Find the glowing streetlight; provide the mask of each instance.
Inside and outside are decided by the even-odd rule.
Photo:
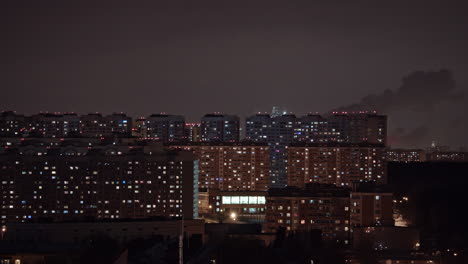
[[[1,231],[1,238],[3,241],[4,233],[5,233],[7,229],[6,226],[2,226]]]
[[[231,212],[230,217],[231,219],[235,221],[237,217],[237,214],[235,212]]]

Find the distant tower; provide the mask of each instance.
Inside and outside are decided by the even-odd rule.
[[[288,113],[286,109],[279,107],[275,106],[274,105],[272,109],[271,116],[272,118],[280,116],[285,115]]]

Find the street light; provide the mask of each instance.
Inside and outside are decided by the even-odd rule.
[[[1,240],[3,240],[4,235],[7,229],[6,230],[6,226],[2,226],[1,231]]]
[[[237,214],[235,212],[231,212],[230,216],[233,221],[235,221],[237,217]]]

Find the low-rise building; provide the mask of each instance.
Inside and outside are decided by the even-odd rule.
[[[350,224],[349,220],[350,212],[350,193],[348,189],[334,186],[336,185],[314,184],[307,184],[303,190],[296,187],[290,187],[279,189],[269,189],[266,203],[265,232],[275,232],[282,228],[288,231],[293,231],[304,232],[316,229],[321,230],[323,239],[345,244],[350,243]]]
[[[422,149],[388,149],[386,152],[386,157],[388,162],[400,162],[404,163],[417,162],[422,162],[426,161],[426,152]]]
[[[209,203],[210,213],[219,216],[220,220],[225,221],[255,223],[262,223],[264,222],[266,207],[266,199],[267,191],[211,191],[209,194]]]

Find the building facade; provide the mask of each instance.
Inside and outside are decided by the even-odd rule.
[[[62,142],[61,146],[53,147],[23,146],[9,149],[0,154],[0,188],[2,197],[0,215],[2,223],[35,221],[46,218],[56,221],[76,220],[90,218],[104,219],[127,218],[145,218],[155,216],[197,218],[198,164],[192,153],[183,151],[167,151],[156,145],[105,145],[89,147],[87,143],[80,146],[72,145]]]
[[[327,117],[328,124],[328,128],[337,134],[336,142],[353,143],[361,143],[365,142],[375,144],[380,144],[387,145],[387,116],[382,115],[378,115],[374,112],[334,112],[333,114]]]
[[[284,187],[287,183],[287,168],[286,164],[287,154],[287,148],[294,140],[295,127],[296,119],[295,115],[289,114],[272,117],[267,114],[259,114],[246,118],[246,140],[250,140],[254,142],[258,142],[267,143],[270,148],[270,164],[271,168],[270,183],[272,187]]]
[[[302,188],[308,183],[317,183],[334,184],[338,186],[346,186],[351,187],[353,183],[358,182],[374,181],[382,184],[386,183],[386,177],[387,173],[386,169],[385,150],[384,145],[362,144],[301,144],[292,145],[288,149],[288,185]]]
[[[393,193],[388,190],[383,186],[377,186],[365,183],[353,188],[350,197],[351,201],[350,205],[351,211],[350,218],[352,227],[390,226],[394,226],[393,211]]]
[[[82,137],[127,137],[131,136],[132,130],[132,118],[127,116],[122,113],[116,113],[106,116],[99,113],[92,113],[85,115],[80,116],[80,133]]]
[[[337,243],[348,244],[350,240],[350,224],[349,219],[350,207],[349,190],[332,185],[314,184],[309,184],[304,188],[289,187],[278,189],[270,189],[267,196],[266,201],[265,232],[277,232],[279,228],[283,228],[288,232],[305,232],[313,230],[321,230],[323,240],[337,241]]]
[[[199,160],[199,187],[210,190],[231,191],[266,191],[269,186],[269,175],[270,171],[269,160],[269,147],[264,144],[241,142],[237,143],[197,143],[181,145],[173,145],[168,147],[172,148],[192,151]]]
[[[185,118],[180,115],[158,114],[153,114],[146,119],[147,136],[151,138],[157,139],[163,142],[177,142],[185,140]]]
[[[208,194],[208,212],[213,215],[214,214],[219,216],[222,221],[257,223],[263,223],[265,218],[266,210],[266,201],[267,191],[210,191]]]
[[[41,113],[29,116],[19,115],[10,111],[0,113],[0,137],[24,137],[47,138],[87,137],[127,137],[131,136],[132,122],[131,118],[122,113],[115,113],[110,115],[104,116],[99,113],[94,113],[79,116],[75,113]]]
[[[148,135],[147,122],[145,117],[139,117],[133,122],[132,127],[132,135],[133,137],[142,138],[148,138]]]
[[[186,123],[185,126],[185,137],[188,142],[200,142],[202,141],[201,132],[201,124],[199,123]]]
[[[233,115],[216,114],[207,114],[201,118],[201,140],[204,142],[238,142],[240,138],[240,124],[239,117]]]
[[[458,151],[436,151],[428,153],[427,154],[426,159],[427,161],[438,162],[468,162],[468,152]]]
[[[400,162],[405,163],[418,162],[422,162],[426,161],[426,153],[424,150],[420,149],[388,149],[386,152],[387,161],[390,162]]]
[[[0,136],[3,137],[21,137],[25,133],[26,123],[26,117],[23,115],[19,115],[12,111],[5,111],[0,113]]]
[[[333,113],[327,116],[323,116],[316,114],[310,114],[301,117],[297,117],[291,113],[273,117],[267,114],[259,114],[246,118],[246,140],[251,140],[255,142],[264,142],[269,144],[271,153],[270,154],[271,172],[270,179],[272,186],[279,187],[285,187],[288,183],[288,179],[289,174],[288,169],[288,148],[291,144],[300,143],[315,143],[332,144],[336,143],[355,144],[376,144],[385,146],[387,134],[387,117],[371,113],[364,112],[356,113]]]

